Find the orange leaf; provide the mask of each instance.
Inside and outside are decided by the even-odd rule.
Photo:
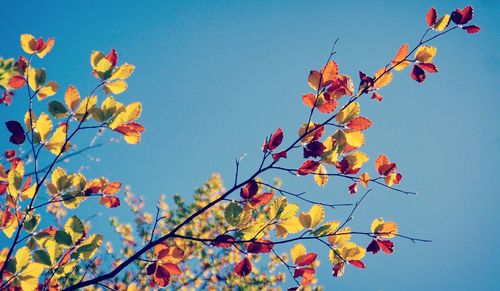
[[[321,73],[316,70],[311,70],[308,77],[308,83],[310,87],[314,90],[318,90],[320,86]]]
[[[375,162],[375,167],[378,172],[381,176],[386,176],[395,171],[397,167],[395,163],[391,163],[386,155],[382,154],[378,156]]]
[[[255,208],[261,205],[263,205],[268,204],[271,200],[273,196],[273,193],[269,192],[267,192],[255,196],[250,200],[250,204],[252,208]]]
[[[105,194],[116,194],[120,189],[122,185],[120,182],[112,182],[107,184],[102,192]]]
[[[302,99],[303,103],[307,106],[311,108],[314,107],[315,103],[316,96],[315,95],[311,93],[308,93],[304,95],[303,94]]]
[[[368,119],[364,117],[358,116],[360,117],[356,117],[350,121],[347,125],[347,127],[351,129],[356,131],[365,130],[369,128],[372,124],[372,122]]]
[[[388,85],[392,80],[392,74],[389,70],[388,68],[381,68],[376,72],[374,80],[376,80],[374,84],[375,87],[380,88],[381,88]]]
[[[368,182],[369,182],[371,178],[367,172],[366,172],[360,176],[359,181],[365,188],[367,188]]]
[[[408,44],[403,44],[399,49],[396,55],[392,61],[390,66],[393,66],[395,70],[399,71],[402,70],[407,67],[410,63],[406,61],[405,60],[408,55]]]
[[[334,81],[338,76],[338,66],[335,61],[331,61],[321,70],[322,76],[322,82],[321,86],[323,87],[328,85]]]
[[[379,101],[380,103],[383,99],[383,98],[379,93],[375,92],[374,91],[371,97],[371,99],[375,99]]]
[[[114,208],[120,206],[120,202],[119,198],[111,196],[104,196],[104,195],[100,198],[99,203],[103,205],[104,205],[109,208]]]

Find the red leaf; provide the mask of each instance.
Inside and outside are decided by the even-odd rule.
[[[356,182],[352,184],[348,187],[348,190],[349,194],[353,195],[353,194],[357,193],[358,183]]]
[[[0,195],[2,195],[6,192],[7,186],[9,184],[0,183]]]
[[[301,176],[310,174],[311,173],[315,171],[317,171],[316,170],[320,164],[321,163],[314,161],[310,160],[306,160],[298,170],[297,173],[297,175],[301,175]]]
[[[383,98],[379,93],[375,92],[374,91],[371,97],[371,99],[375,99],[379,101],[380,102],[381,102]]]
[[[115,49],[113,47],[113,50],[112,48],[106,57],[106,59],[107,59],[112,63],[113,67],[116,66],[117,62],[117,54]]]
[[[285,150],[274,154],[272,154],[272,157],[274,161],[277,161],[281,158],[287,158],[287,153]]]
[[[361,169],[362,168],[352,169],[351,170],[350,165],[348,161],[345,158],[335,166],[340,173],[345,174],[357,174]]]
[[[467,32],[467,33],[471,34],[478,33],[480,31],[480,27],[475,25],[468,25],[470,26],[465,26],[461,28]]]
[[[425,80],[426,76],[424,71],[418,65],[414,65],[410,75],[412,79],[413,79],[418,82],[421,83]]]
[[[171,275],[168,269],[166,268],[162,265],[157,265],[156,270],[154,274],[154,280],[160,287],[164,287],[168,285],[170,283],[170,279]]]
[[[315,269],[313,268],[297,268],[294,270],[294,274],[293,277],[295,278],[300,277],[305,275],[303,274],[315,274]]]
[[[370,242],[371,243],[367,246],[366,251],[368,252],[372,252],[374,254],[378,253],[380,251],[380,247],[376,240],[375,239]]]
[[[348,261],[348,263],[358,268],[365,269],[365,267],[364,263],[360,260],[352,260]]]
[[[256,242],[252,242],[247,245],[247,252],[252,253],[267,253],[271,252],[274,245],[272,241],[268,240],[256,240]]]
[[[8,160],[10,160],[15,157],[16,153],[15,150],[6,150],[4,153],[5,158]]]
[[[223,248],[230,248],[235,240],[232,236],[228,235],[218,235],[215,239],[211,244],[213,246]]]
[[[256,181],[254,180],[252,180],[246,184],[244,188],[241,188],[240,192],[240,196],[244,199],[250,199],[256,195],[258,190],[258,185]]]
[[[384,253],[389,254],[393,252],[394,244],[392,241],[388,240],[377,240],[377,243],[380,248]]]
[[[303,103],[307,106],[311,108],[314,106],[316,97],[315,95],[311,93],[308,93],[304,95],[303,94],[302,99]]]
[[[245,257],[243,260],[238,263],[235,267],[235,272],[238,276],[242,277],[246,276],[251,273],[252,269],[252,265],[248,257]]]
[[[433,7],[429,9],[426,15],[426,21],[428,26],[431,27],[435,24],[437,16],[436,9]]]
[[[3,212],[1,216],[0,217],[1,218],[0,225],[3,229],[3,227],[7,226],[11,219],[13,215],[12,214],[9,208],[6,208]]]
[[[333,270],[332,275],[335,277],[339,277],[343,276],[345,268],[345,264],[343,263],[339,263],[341,264],[336,264],[333,266]]]
[[[22,76],[14,76],[10,78],[8,82],[9,86],[13,88],[13,89],[17,89],[21,88],[25,85],[26,81],[24,77]]]
[[[150,264],[146,267],[146,271],[147,275],[153,275],[155,273],[156,269],[156,262],[154,262]]]
[[[303,256],[299,257],[298,261],[295,263],[299,266],[303,266],[312,264],[316,259],[317,258],[317,254],[315,253],[310,253]]]
[[[372,122],[368,119],[364,117],[360,116],[351,120],[347,125],[347,127],[353,130],[359,131],[368,129],[372,124]]]
[[[283,132],[281,128],[278,128],[274,134],[272,136],[267,144],[267,150],[272,151],[276,148],[282,143],[283,137]]]
[[[462,10],[461,10],[457,8],[451,15],[451,19],[454,23],[458,25],[462,25],[468,23],[473,17],[473,9],[471,6],[467,6]]]
[[[430,73],[434,73],[438,72],[438,70],[436,66],[434,64],[430,63],[420,63],[419,66],[420,67],[424,70]]]
[[[273,196],[273,193],[269,192],[267,192],[254,196],[250,201],[250,205],[254,208],[258,206],[268,204],[271,200]]]
[[[308,144],[303,148],[303,152],[304,158],[315,157],[320,157],[323,153],[326,148],[322,143],[318,141],[315,141]]]

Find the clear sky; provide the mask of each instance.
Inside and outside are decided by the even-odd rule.
[[[372,157],[367,168],[373,173],[373,160],[382,151],[397,163],[404,177],[401,187],[419,192],[418,197],[407,196],[376,187],[356,214],[352,228],[368,232],[371,220],[376,217],[397,221],[402,234],[431,239],[434,243],[424,244],[397,239],[395,254],[366,256],[367,270],[348,269],[343,279],[331,278],[331,266],[323,254],[318,278],[329,290],[499,290],[498,272],[499,210],[500,179],[497,173],[500,162],[499,97],[499,1],[476,1],[307,1],[119,1],[1,1],[2,20],[0,56],[13,58],[22,52],[17,42],[21,33],[56,37],[56,47],[40,64],[47,68],[49,79],[57,81],[63,88],[72,83],[82,92],[88,92],[96,83],[89,66],[89,55],[92,50],[118,49],[119,61],[135,64],[138,69],[129,80],[129,89],[118,98],[126,102],[139,99],[144,105],[142,121],[147,130],[140,145],[114,144],[89,154],[100,158],[100,162],[92,161],[86,156],[73,159],[74,163],[84,163],[91,168],[85,172],[123,181],[148,199],[150,210],[159,194],[183,193],[186,197],[213,172],[220,172],[228,185],[233,180],[234,158],[247,154],[242,166],[242,175],[250,173],[256,166],[263,138],[281,126],[285,131],[285,142],[295,139],[298,126],[306,121],[308,111],[301,103],[300,96],[308,90],[306,79],[309,70],[322,65],[334,40],[340,38],[335,58],[342,73],[352,75],[357,84],[357,70],[373,73],[389,61],[403,42],[415,44],[426,27],[424,15],[429,7],[435,6],[440,14],[471,3],[475,9],[474,23],[481,26],[482,32],[473,36],[458,30],[432,43],[439,48],[435,62],[440,70],[420,85],[410,79],[408,70],[395,74],[393,83],[381,92],[385,99],[381,104],[363,97],[361,112],[375,123],[366,134],[368,145],[361,149]],[[285,178],[285,184],[290,191],[305,191],[315,200],[336,202],[354,202],[359,196],[349,197],[343,184],[334,184],[319,191],[310,178]],[[11,109],[1,108],[2,121],[19,117],[27,109],[21,97],[17,97]],[[102,223],[112,213],[86,201],[85,214],[89,216],[98,209],[103,212]],[[329,218],[344,219],[347,209],[329,214]],[[368,239],[360,236],[356,241],[366,246]],[[2,149],[8,147],[5,137],[0,142]],[[117,212],[125,217],[129,213],[123,208]],[[6,129],[0,128],[0,136],[6,136]]]

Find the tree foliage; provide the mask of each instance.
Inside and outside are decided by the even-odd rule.
[[[334,59],[335,45],[323,67],[310,71],[306,81],[312,91],[302,95],[302,101],[309,110],[306,122],[298,126],[297,133],[286,133],[280,128],[265,138],[261,147],[262,161],[249,177],[240,177],[238,159],[233,183],[230,188],[224,187],[221,178],[216,173],[201,187],[195,191],[193,202],[185,203],[179,194],[173,196],[173,207],[167,204],[165,194],[158,198],[156,215],[145,211],[145,201],[119,182],[103,177],[86,177],[80,172],[71,172],[57,165],[63,158],[79,154],[73,138],[81,132],[107,129],[121,135],[128,144],[139,144],[144,127],[138,122],[142,112],[141,102],[122,103],[119,95],[127,90],[127,80],[134,72],[134,65],[119,62],[117,51],[113,48],[107,53],[93,51],[90,56],[91,71],[98,82],[92,91],[84,95],[73,85],[62,89],[37,62],[50,53],[55,44],[54,38],[36,38],[30,34],[21,34],[20,45],[25,54],[15,59],[0,59],[0,85],[3,90],[0,102],[8,106],[26,91],[28,110],[23,116],[5,122],[13,148],[4,150],[5,161],[0,165],[0,231],[8,246],[0,251],[0,268],[1,288],[11,290],[71,290],[84,287],[126,290],[137,290],[152,287],[192,288],[216,290],[238,287],[244,289],[279,288],[284,284],[296,283],[291,289],[320,289],[315,274],[319,267],[318,251],[328,253],[332,275],[339,278],[350,268],[366,268],[363,258],[369,254],[392,254],[396,247],[396,239],[427,242],[401,234],[397,223],[374,214],[373,223],[362,230],[353,230],[349,225],[358,206],[370,192],[370,187],[384,187],[389,190],[409,194],[415,193],[397,188],[403,177],[396,163],[383,153],[374,158],[374,170],[367,164],[370,159],[361,149],[365,144],[365,133],[374,123],[361,113],[361,102],[382,102],[380,91],[391,83],[393,74],[408,68],[410,77],[421,84],[428,75],[439,72],[435,62],[437,48],[430,45],[431,41],[454,30],[461,29],[470,34],[479,32],[479,27],[471,24],[474,9],[468,6],[440,16],[433,7],[426,14],[425,21],[428,27],[416,45],[402,44],[391,61],[372,74],[360,71],[357,89],[352,77],[344,73]],[[311,177],[319,187],[326,187],[332,177],[349,181],[345,191],[352,195],[364,192],[354,204],[332,204],[286,190],[279,179],[267,182],[261,176],[266,172]],[[77,208],[83,203],[97,203],[109,208],[127,205],[134,216],[134,225],[120,217],[111,217],[109,221],[121,238],[121,245],[114,247],[105,235],[94,233],[89,222],[79,218]],[[330,219],[332,209],[343,206],[352,207],[349,216]],[[287,158],[292,155],[300,156],[303,160],[299,165],[286,166]],[[315,241],[324,245],[324,250],[307,249],[307,241]],[[46,105],[46,112],[35,112],[33,105],[36,101]],[[21,154],[16,146],[29,146],[29,153]],[[303,209],[294,200],[310,206]],[[286,252],[280,252],[278,246],[286,246]],[[49,159],[47,166],[40,164]]]

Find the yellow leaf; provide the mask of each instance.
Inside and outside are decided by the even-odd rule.
[[[269,215],[271,219],[275,219],[279,218],[279,217],[285,208],[287,204],[287,201],[285,197],[277,197],[270,203],[269,214]]]
[[[120,65],[112,74],[109,80],[122,79],[127,79],[133,72],[135,68],[135,66],[130,64],[125,63],[125,64]]]
[[[286,219],[294,217],[299,209],[299,206],[296,204],[291,203],[287,203],[282,212],[281,211],[280,219]]]
[[[423,45],[418,48],[415,54],[415,60],[419,62],[420,63],[431,63],[433,59],[437,52],[437,49],[434,47]]]
[[[325,149],[322,156],[322,162],[333,165],[337,163],[338,161],[338,155],[336,143],[337,143],[333,138],[333,136],[328,136],[323,143],[325,147]]]
[[[357,102],[353,102],[350,104],[342,110],[337,114],[336,119],[340,124],[344,124],[347,123],[356,117],[359,116],[360,112],[360,104]]]
[[[61,192],[68,189],[71,185],[71,181],[68,176],[66,172],[63,168],[58,167],[52,172],[51,179],[52,184],[55,186],[58,192]]]
[[[348,162],[351,169],[357,169],[361,168],[363,164],[367,162],[369,159],[367,155],[365,153],[357,151],[358,152],[351,153],[351,154],[344,157]]]
[[[97,103],[97,96],[91,96],[89,97],[85,97],[80,104],[77,110],[75,111],[74,116],[78,121],[81,121],[83,117],[86,113],[91,111],[91,109],[95,107]],[[87,114],[87,119],[88,117],[91,114]]]
[[[43,271],[43,265],[39,263],[30,263],[28,266],[18,277],[21,282],[21,286],[23,291],[31,291],[38,290],[38,284],[39,278]]]
[[[45,142],[48,136],[52,130],[53,128],[53,124],[50,118],[47,114],[43,113],[39,116],[39,117],[36,123],[36,129],[40,136],[40,140],[43,144]]]
[[[346,142],[349,145],[356,148],[363,146],[365,141],[364,134],[360,131],[351,131],[345,130],[347,131],[344,131]]]
[[[97,51],[93,51],[91,54],[90,62],[93,69],[96,70],[98,64],[101,59],[105,58],[105,55],[101,52]]]
[[[46,74],[45,69],[36,69],[32,67],[28,67],[26,71],[26,74],[28,78],[28,83],[31,89],[34,91],[38,90],[45,83],[46,79]]]
[[[50,140],[45,144],[45,148],[55,155],[58,155],[61,151],[66,139],[66,133],[67,125],[65,124],[61,124],[54,132]]]
[[[30,251],[28,247],[24,246],[17,250],[15,257],[16,259],[16,271],[19,272],[31,262],[31,256]]]
[[[32,185],[27,189],[20,194],[21,199],[24,200],[33,198],[36,192],[37,184],[35,183]]]
[[[375,80],[376,80],[374,84],[376,88],[381,88],[389,84],[392,80],[392,72],[389,72],[387,68],[382,68],[378,70],[375,75]]]
[[[71,216],[67,221],[65,225],[64,230],[71,236],[73,243],[75,243],[80,239],[83,237],[85,231],[84,226],[81,220],[76,216]]]
[[[97,63],[97,64],[94,69],[98,72],[101,73],[105,73],[111,69],[112,69],[113,65],[107,58],[101,58]]]
[[[33,35],[29,34],[22,34],[20,37],[20,41],[22,49],[26,52],[26,53],[31,54],[35,53],[36,45],[36,41]]]
[[[314,180],[317,184],[318,186],[323,187],[328,183],[328,179],[329,177],[327,175],[328,173],[325,167],[321,164],[318,167],[314,176]]]
[[[257,223],[245,228],[240,230],[243,234],[242,239],[245,240],[249,240],[255,238],[262,238],[265,233],[266,232],[262,229],[268,224],[264,223]]]
[[[302,257],[302,256],[306,255],[306,249],[304,245],[300,243],[298,243],[290,249],[291,258],[293,263],[295,264],[298,258]]]
[[[2,229],[5,234],[8,238],[11,238],[13,234],[16,230],[18,226],[18,222],[16,217],[14,216],[13,215],[11,219],[6,226]]]
[[[101,109],[103,114],[104,120],[106,120],[112,117],[115,113],[117,109],[117,102],[112,96],[108,96],[103,102],[101,106]]]
[[[30,130],[31,132],[32,128],[36,127],[36,116],[34,112],[32,110],[31,113],[31,120],[30,117],[30,113],[28,110],[25,115],[24,120],[26,126],[29,132]]]
[[[108,93],[119,94],[125,91],[128,87],[127,83],[123,80],[115,80],[115,81],[108,83],[105,84],[104,87],[103,86],[105,92]]]
[[[371,178],[369,174],[366,172],[360,176],[359,181],[365,188],[367,188],[368,182],[369,182]]]
[[[301,141],[304,143],[307,143],[314,139],[316,134],[318,134],[317,132],[321,130],[321,128],[317,125],[316,125],[312,122],[308,123],[310,124],[305,123],[299,128],[298,135],[301,136],[305,134],[306,130],[306,128],[309,133],[306,136],[302,137]],[[312,130],[315,129],[316,127],[316,130]]]
[[[8,174],[8,185],[7,190],[9,194],[10,195],[15,198],[18,196],[21,186],[24,174],[24,162],[20,161],[15,168],[10,170]]]
[[[44,244],[44,248],[48,253],[52,262],[56,262],[59,257],[61,256],[62,252],[62,245],[58,245],[54,239],[52,238],[50,238],[46,240]]]
[[[365,256],[366,252],[365,248],[362,247],[352,242],[348,242],[337,248],[335,252],[332,250],[330,251],[329,256],[330,261],[334,264],[340,264],[346,261],[357,260],[361,260]]]
[[[371,228],[372,233],[382,238],[391,238],[398,234],[397,224],[396,223],[391,221],[387,222],[384,221],[383,218],[376,218],[378,219],[374,219],[372,223]]]
[[[64,97],[65,103],[71,111],[74,111],[80,101],[80,95],[78,91],[74,86],[70,85],[66,91]]]
[[[308,213],[304,212],[300,213],[299,220],[301,224],[304,228],[313,228],[323,221],[324,217],[324,210],[322,206],[318,204],[314,204]]]
[[[399,184],[398,174],[399,175],[398,173],[390,173],[384,177],[384,180],[387,186],[391,187],[397,180]]]
[[[288,233],[292,234],[300,232],[303,228],[298,218],[296,217],[292,217],[282,221],[276,225],[276,235],[279,237],[286,237]]]
[[[434,30],[439,31],[443,31],[449,25],[450,21],[450,15],[448,14],[446,14],[443,16],[438,20],[436,22],[433,27]]]
[[[39,58],[44,58],[45,55],[51,51],[54,45],[54,37],[53,39],[52,37],[46,40],[42,48],[37,51],[39,52],[36,53]]]
[[[350,227],[346,227],[344,228],[339,230],[333,235],[328,236],[328,240],[332,246],[334,246],[338,247],[346,243],[350,240],[351,235],[351,231]]]

